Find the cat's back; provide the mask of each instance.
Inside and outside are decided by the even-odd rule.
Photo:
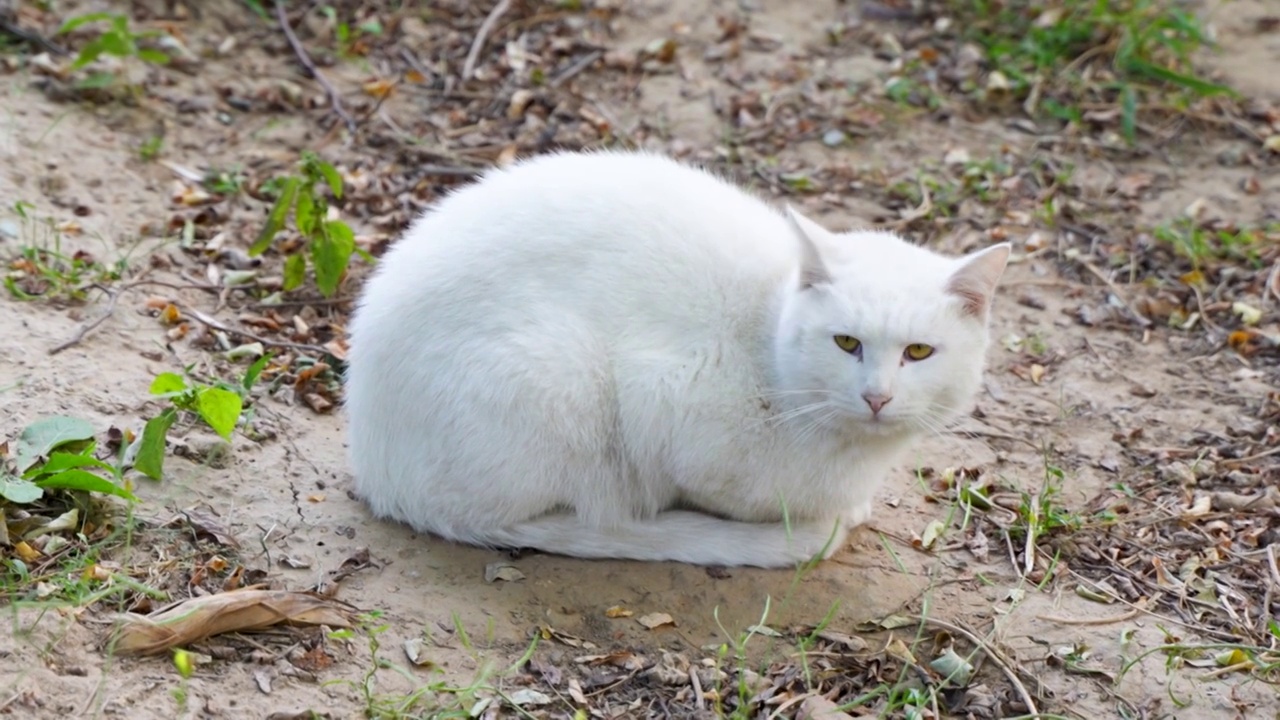
[[[770,276],[787,268],[796,250],[782,215],[753,195],[708,172],[653,153],[601,152],[542,155],[484,175],[482,179],[449,195],[416,222],[384,258],[382,273],[404,277],[384,284],[422,288],[436,282],[465,287],[471,279],[486,282],[499,272],[510,291],[520,292],[528,279],[544,294],[599,282],[618,289],[622,277],[634,291],[648,284],[687,286],[690,279],[713,283],[756,273]],[[549,278],[557,279],[551,288],[543,282]]]

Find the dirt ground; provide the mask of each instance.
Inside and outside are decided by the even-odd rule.
[[[1133,516],[1183,512],[1210,489],[1195,463],[1238,459],[1230,489],[1248,495],[1280,480],[1273,455],[1277,372],[1272,348],[1249,358],[1228,344],[1230,309],[1209,310],[1190,329],[1136,323],[1125,304],[1152,315],[1158,290],[1106,263],[1100,248],[1178,219],[1190,204],[1244,228],[1280,222],[1280,170],[1258,141],[1222,127],[1143,136],[1135,150],[1113,151],[1028,131],[1018,114],[904,112],[859,126],[829,94],[788,96],[789,68],[871,91],[896,69],[873,39],[913,29],[850,4],[628,0],[582,16],[578,46],[560,53],[597,59],[532,100],[560,124],[528,121],[515,129],[468,117],[462,103],[494,104],[501,118],[512,99],[494,69],[547,49],[521,49],[518,26],[495,31],[511,44],[483,49],[474,82],[446,78],[467,46],[488,8],[432,2],[473,20],[446,31],[422,21],[400,24],[396,43],[322,67],[361,127],[354,140],[298,66],[273,20],[259,22],[238,2],[203,2],[199,19],[159,2],[114,4],[142,25],[170,27],[193,54],[189,66],[161,69],[130,65],[148,89],[137,101],[78,99],[35,63],[14,61],[0,78],[0,254],[7,260],[52,232],[10,210],[20,200],[61,226],[64,247],[130,265],[113,304],[99,291],[86,303],[0,300],[0,416],[6,438],[42,415],[86,417],[98,428],[139,427],[161,407],[146,391],[156,374],[192,366],[225,378],[244,368],[209,350],[218,334],[195,320],[184,338],[156,318],[155,298],[279,341],[255,322],[270,312],[303,318],[313,333],[291,336],[308,347],[339,340],[346,306],[299,290],[277,309],[255,307],[253,290],[222,290],[233,257],[217,249],[248,247],[267,205],[244,195],[192,202],[183,170],[240,169],[251,178],[284,171],[308,148],[343,169],[355,190],[342,211],[374,254],[414,211],[507,151],[599,143],[601,126],[634,143],[713,163],[750,151],[725,144],[730,132],[802,123],[799,104],[812,103],[818,125],[798,139],[762,141],[776,158],[741,178],[804,205],[830,226],[892,225],[951,252],[1010,237],[1017,251],[996,307],[987,391],[961,428],[920,445],[916,463],[891,477],[874,521],[854,534],[849,548],[807,572],[715,569],[507,554],[453,546],[371,518],[349,493],[342,414],[289,389],[259,395],[256,439],[238,434],[228,455],[170,457],[164,482],[140,482],[137,515],[152,529],[189,507],[212,515],[240,544],[225,554],[277,587],[308,589],[366,550],[369,563],[338,582],[336,598],[381,616],[380,654],[405,666],[403,643],[420,638],[433,667],[377,674],[376,693],[403,695],[438,679],[464,686],[518,659],[538,633],[535,669],[489,682],[505,691],[556,687],[555,677],[612,682],[587,688],[595,716],[709,716],[708,688],[580,658],[618,652],[685,669],[760,622],[747,650],[754,668],[781,667],[796,653],[790,630],[829,618],[828,629],[864,639],[870,654],[922,633],[924,656],[939,627],[867,632],[864,623],[924,615],[983,638],[1036,698],[1039,712],[1066,717],[1280,717],[1277,690],[1245,670],[1219,673],[1154,651],[1122,673],[1127,661],[1164,645],[1223,642],[1227,627],[1152,597],[1180,593],[1142,561],[1130,567],[1153,583],[1106,605],[1089,598],[1109,548],[1098,532],[1058,535],[1059,568],[1042,556],[1026,574],[1023,549],[1001,539],[998,519],[961,525],[938,482],[945,469],[967,469],[1013,491],[1041,491],[1050,465],[1063,473],[1057,505],[1082,514],[1117,505],[1134,488]],[[0,712],[19,717],[242,718],[362,715],[367,701],[354,686],[373,664],[365,638],[322,642],[323,662],[294,662],[317,638],[304,632],[210,641],[195,649],[209,656],[183,684],[169,658],[110,658],[99,646],[117,607],[58,607],[14,602],[10,632],[0,632]],[[1070,165],[1075,220],[1050,227],[1022,207],[963,200],[959,219],[913,220],[886,187],[914,180],[922,169],[945,176],[960,157],[1005,159],[1011,166]],[[1280,109],[1280,34],[1260,20],[1276,11],[1266,0],[1240,0],[1204,10],[1226,51],[1198,60],[1258,104]],[[203,556],[173,530],[151,529],[109,558],[126,568]],[[1249,554],[1261,588],[1270,582],[1263,559],[1278,520],[1261,509],[1248,519],[1217,509],[1179,527],[1202,545],[1204,521],[1262,525],[1262,555]],[[678,39],[674,60],[611,70],[614,56],[650,52],[662,38]],[[1276,334],[1276,297],[1263,287],[1238,299],[1265,310],[1261,330]],[[1018,697],[1006,673],[990,662],[979,677],[1000,698]],[[750,22],[735,56],[720,57],[729,16]],[[369,83],[416,69],[417,76],[379,103]],[[187,423],[171,433],[176,445],[210,447],[210,435]],[[319,58],[319,13],[310,13],[298,32]],[[527,711],[569,717],[575,705],[562,695]],[[352,298],[368,268],[357,259],[338,297]],[[49,355],[110,306],[110,316],[78,343]],[[1236,598],[1221,585],[1218,610],[1256,606],[1261,598]],[[516,3],[527,29],[554,4]],[[491,563],[511,564],[522,578],[485,582]],[[1177,539],[1138,533],[1125,542],[1179,548]],[[264,289],[280,269],[271,253],[257,270]],[[636,619],[666,612],[675,622],[649,630]],[[105,5],[58,3],[60,19]],[[928,548],[920,540],[936,519],[947,528]],[[138,148],[162,135],[158,157],[144,160]],[[834,51],[828,38],[838,22],[851,34]],[[819,189],[793,193],[800,171]],[[770,708],[792,717],[801,703]]]

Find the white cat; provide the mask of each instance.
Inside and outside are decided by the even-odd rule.
[[[778,567],[837,550],[848,528],[869,519],[874,492],[912,443],[968,411],[980,385],[991,301],[1009,254],[1008,244],[949,259],[883,232],[830,233],[789,208],[784,213],[708,173],[656,155],[598,152],[542,156],[497,171],[441,200],[389,250],[368,282],[353,320],[345,396],[356,491],[376,513],[451,540],[490,547],[525,547],[572,556]]]

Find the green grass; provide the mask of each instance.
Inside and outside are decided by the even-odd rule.
[[[1245,264],[1256,271],[1264,267],[1259,253],[1264,247],[1280,243],[1280,222],[1261,227],[1231,228],[1210,229],[1190,217],[1182,217],[1156,228],[1151,232],[1155,239],[1170,246],[1177,254],[1190,262],[1193,270],[1202,271],[1210,264],[1221,261]]]
[[[1206,79],[1194,68],[1194,54],[1213,45],[1200,19],[1173,0],[950,0],[945,4],[958,40],[980,50],[980,72],[959,80],[954,88],[976,100],[998,102],[1005,94],[1034,116],[1057,118],[1078,126],[1118,123],[1121,134],[1131,142],[1137,137],[1143,113],[1156,108],[1177,113],[1199,98],[1234,94],[1230,88]]]

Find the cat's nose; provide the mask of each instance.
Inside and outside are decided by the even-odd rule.
[[[877,393],[864,393],[862,397],[873,411],[873,415],[878,415],[882,408],[892,400],[892,395]]]

